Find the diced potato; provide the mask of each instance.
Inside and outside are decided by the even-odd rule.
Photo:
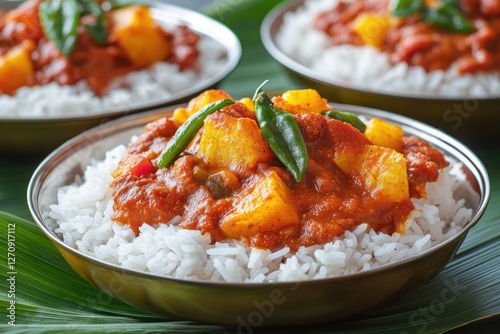
[[[391,148],[397,151],[401,151],[403,147],[403,142],[404,130],[398,126],[390,124],[382,120],[377,118],[372,118],[366,125],[365,136],[375,145]]]
[[[252,99],[248,97],[244,98],[243,98],[238,101],[239,102],[245,106],[247,110],[247,113],[243,114],[244,117],[252,118],[255,119],[255,107],[254,103]]]
[[[241,117],[241,118],[234,117],[226,113],[219,112],[211,115],[206,118],[196,155],[212,168],[228,168],[235,171],[256,166],[258,163],[267,161],[272,158],[273,154],[263,137],[256,122],[248,118]]]
[[[224,99],[232,99],[232,97],[223,90],[211,89],[212,90],[207,90],[203,92],[199,95],[191,99],[188,104],[186,110],[188,117],[201,109],[208,104]]]
[[[327,100],[322,98],[316,90],[312,89],[304,89],[300,90],[289,90],[282,94],[282,96],[273,97],[273,101],[276,107],[280,109],[286,110],[292,113],[298,114],[311,113],[319,113],[326,110],[329,110],[330,108],[327,104]]]
[[[174,123],[178,126],[182,125],[189,117],[187,110],[185,107],[179,107],[175,109],[172,115],[173,121],[174,119]]]
[[[338,153],[334,160],[341,170],[349,174],[358,174],[364,185],[366,190],[369,191],[374,198],[383,198],[389,202],[399,202],[409,198],[409,189],[406,165],[404,157],[401,153],[389,148],[372,145],[368,145],[360,151],[362,152],[352,152],[350,151]]]
[[[118,44],[124,51],[131,62],[138,67],[144,67],[152,64],[158,61],[165,60],[172,51],[170,43],[165,39],[151,15],[148,7],[140,5],[133,5],[112,12],[112,33],[116,36]]]
[[[364,161],[361,173],[365,181],[366,188],[371,190],[372,194],[376,196],[383,196],[389,201],[398,202],[409,198],[409,189],[406,163],[403,155],[391,149],[378,146],[368,146],[364,155]]]
[[[239,102],[243,103],[249,110],[255,112],[255,106],[253,101],[252,98],[246,97],[241,99],[240,98]]]
[[[176,125],[179,126],[185,122],[190,116],[198,111],[208,104],[224,99],[232,99],[232,97],[223,90],[212,89],[204,91],[197,96],[191,99],[186,107],[180,107],[175,109],[173,113],[172,117]]]
[[[33,64],[30,55],[35,47],[34,43],[29,39],[14,47],[1,57],[0,58],[0,92],[11,95],[14,94],[17,89],[28,84],[28,80],[33,73]]]
[[[270,174],[258,179],[254,186],[239,194],[237,199],[234,203],[234,209],[225,215],[221,222],[221,228],[224,234],[229,238],[238,239],[242,237],[250,237],[259,233],[274,232],[288,226],[297,224],[301,221],[292,202],[291,202],[288,188],[275,171],[271,171]]]
[[[374,47],[380,47],[387,31],[391,25],[391,18],[377,15],[367,14],[361,14],[353,23],[353,29],[361,38],[366,45],[370,45]]]

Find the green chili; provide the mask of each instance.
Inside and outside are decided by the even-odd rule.
[[[353,113],[335,110],[329,110],[327,111],[321,112],[324,116],[344,122],[346,122],[350,124],[360,131],[360,132],[364,133],[366,129],[366,125],[354,114]]]
[[[94,22],[85,24],[85,27],[92,39],[97,43],[105,43],[107,38],[108,34],[104,9],[98,1],[94,0],[44,0],[40,3],[38,12],[43,31],[48,40],[52,41],[56,47],[60,50],[63,55],[68,56],[72,53],[77,43],[78,35],[78,27],[80,23],[80,19],[82,15],[89,14],[94,17]]]
[[[390,10],[395,16],[402,17],[408,17],[416,13],[421,10],[424,4],[424,0],[394,0],[396,1],[391,1],[390,6]]]
[[[77,30],[80,19],[80,14],[79,5],[77,0],[43,0],[39,6],[39,18],[43,30],[48,39],[52,41],[59,50],[67,57],[73,50],[76,45],[78,35]]]
[[[224,99],[208,104],[192,115],[179,127],[171,140],[167,144],[167,145],[160,155],[157,164],[157,168],[163,168],[172,163],[189,144],[195,136],[198,131],[203,125],[204,119],[209,115],[226,106],[234,103],[234,101],[227,99]]]
[[[138,2],[134,0],[107,0],[109,1],[105,1],[105,5],[111,10],[113,10],[129,6],[134,4]]]
[[[423,21],[432,25],[455,32],[462,33],[470,33],[476,30],[470,20],[461,12],[459,4],[457,0],[440,0],[438,6],[426,6],[424,0],[393,0],[390,4],[390,12],[394,15],[400,17],[408,17],[418,13]]]
[[[97,1],[93,0],[79,0],[83,8],[83,14],[91,14],[95,19],[95,23],[89,23],[85,25],[86,30],[94,41],[101,44],[105,43],[108,35],[105,19],[104,11],[101,6]]]
[[[267,94],[261,91],[261,87],[266,83],[264,82],[257,90],[254,96],[255,112],[261,132],[268,145],[278,158],[289,171],[297,182],[302,179],[306,171],[308,163],[308,154],[306,145],[304,139],[296,121],[291,113],[277,109]]]
[[[458,0],[439,0],[439,3],[442,5],[449,5],[453,6],[457,8],[459,8],[459,5]]]
[[[453,5],[441,5],[440,7],[434,8],[425,8],[421,14],[422,20],[436,26],[452,31],[462,33],[470,33],[475,31],[474,27],[468,18],[457,8]]]

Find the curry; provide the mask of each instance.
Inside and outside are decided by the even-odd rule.
[[[340,1],[336,7],[321,13],[315,18],[314,27],[326,33],[334,45],[345,44],[360,46],[369,45],[389,55],[389,60],[394,64],[403,62],[413,66],[420,66],[428,72],[436,70],[448,70],[453,64],[460,74],[471,74],[496,70],[500,70],[500,0],[458,0],[454,1],[426,0],[397,1],[393,0],[366,0],[364,1]]]
[[[177,65],[181,71],[193,66],[198,56],[197,44],[200,36],[181,24],[170,31],[166,31],[155,22],[149,8],[143,5],[131,5],[123,7],[113,6],[114,1],[94,0],[29,0],[13,10],[5,13],[0,13],[0,93],[14,95],[19,88],[46,84],[54,82],[63,85],[73,85],[83,80],[98,97],[104,95],[114,79],[129,72],[145,68],[159,61],[169,62]]]
[[[116,222],[129,225],[137,235],[142,224],[177,224],[184,229],[196,229],[209,236],[213,242],[231,239],[238,240],[255,247],[273,249],[287,246],[294,251],[300,247],[326,243],[363,223],[367,224],[377,232],[392,233],[404,233],[406,222],[414,208],[411,198],[425,197],[425,184],[437,180],[440,170],[448,165],[443,155],[426,142],[413,136],[405,136],[402,128],[377,118],[364,122],[354,115],[348,115],[353,121],[332,117],[332,108],[314,89],[292,90],[271,98],[264,92],[237,101],[222,90],[209,90],[192,99],[187,106],[176,109],[173,114],[146,125],[144,133],[129,144],[127,153],[113,173],[114,180],[112,184],[114,216]]]

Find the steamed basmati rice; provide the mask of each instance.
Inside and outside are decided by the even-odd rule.
[[[474,75],[459,75],[454,65],[446,71],[434,71],[427,73],[422,67],[399,63],[391,66],[387,55],[370,46],[361,47],[349,45],[332,46],[327,34],[313,28],[313,20],[319,12],[333,8],[341,1],[350,2],[354,0],[306,0],[304,6],[293,12],[287,12],[284,17],[283,23],[278,32],[276,38],[277,45],[282,52],[293,60],[318,73],[324,81],[335,80],[353,85],[362,89],[372,89],[376,91],[388,93],[415,93],[451,97],[469,97],[476,98],[500,96],[500,72],[482,73]]]
[[[113,211],[110,184],[112,180],[111,173],[127,150],[123,144],[108,152],[104,161],[93,161],[82,176],[72,184],[59,189],[57,204],[53,204],[46,214],[52,230],[68,245],[92,257],[127,268],[176,278],[222,282],[266,282],[307,280],[346,275],[375,268],[420,254],[457,234],[471,218],[473,211],[464,206],[465,200],[453,198],[467,183],[459,162],[454,162],[442,171],[438,180],[427,185],[427,199],[413,199],[415,209],[409,218],[406,233],[389,235],[375,232],[363,224],[326,244],[300,248],[295,254],[286,247],[276,251],[251,248],[236,241],[220,242],[210,245],[210,238],[201,234],[199,230],[186,230],[176,226],[180,219],[174,219],[168,224],[161,224],[157,226],[143,225],[137,237],[129,227],[112,222]]]
[[[5,94],[0,94],[0,117],[20,117],[69,116],[81,114],[87,115],[93,113],[112,110],[118,108],[125,110],[132,108],[138,104],[144,104],[148,101],[160,100],[164,101],[174,94],[180,93],[213,77],[222,70],[227,60],[226,52],[223,46],[216,41],[206,36],[200,36],[199,46],[200,54],[196,68],[180,71],[176,64],[165,62],[159,62],[143,70],[131,72],[124,76],[116,79],[109,88],[108,94],[102,97],[96,96],[83,81],[71,86],[62,86],[56,83],[32,87],[21,87],[13,97]]]

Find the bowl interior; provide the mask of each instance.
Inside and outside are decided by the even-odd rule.
[[[76,176],[81,176],[92,159],[103,159],[107,151],[119,145],[128,143],[132,135],[141,134],[145,124],[168,114],[174,109],[152,111],[119,119],[92,129],[74,138],[58,148],[41,163],[33,175],[28,188],[28,204],[35,221],[45,234],[50,238],[73,268],[84,278],[101,290],[134,306],[162,314],[203,322],[239,326],[243,322],[250,323],[259,314],[259,325],[281,326],[306,324],[337,320],[351,317],[395,298],[415,288],[435,276],[452,257],[469,230],[478,222],[486,207],[490,193],[488,176],[483,165],[471,151],[460,143],[440,131],[402,116],[366,108],[347,105],[334,105],[340,109],[368,117],[380,117],[399,125],[410,135],[417,135],[426,140],[452,158],[461,162],[470,182],[457,191],[465,195],[468,204],[474,211],[473,218],[457,235],[437,246],[415,257],[375,269],[346,276],[304,282],[249,284],[216,283],[175,279],[127,269],[95,259],[64,244],[50,228],[46,213],[50,205],[56,203],[58,188],[72,183]],[[379,289],[373,289],[373,285],[383,287]],[[471,187],[478,193],[470,192]]]

